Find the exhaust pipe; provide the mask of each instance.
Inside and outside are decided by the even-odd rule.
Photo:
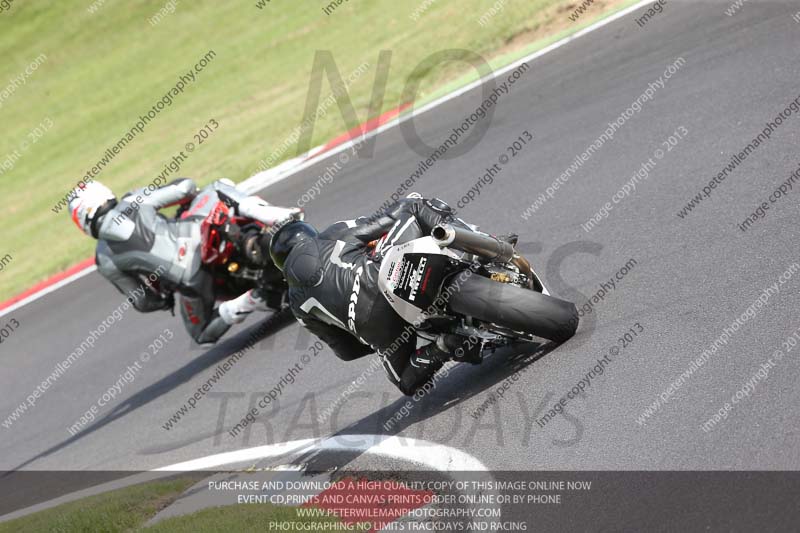
[[[516,256],[514,248],[511,244],[500,240],[492,236],[447,224],[442,224],[434,227],[430,235],[439,247],[450,247],[493,261],[504,263],[511,261]]]

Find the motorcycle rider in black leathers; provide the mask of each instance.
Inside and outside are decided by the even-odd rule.
[[[69,202],[69,210],[74,221],[82,231],[97,239],[96,260],[98,271],[122,293],[129,297],[133,306],[140,312],[174,310],[174,291],[181,295],[180,310],[185,325],[192,338],[199,344],[214,343],[234,324],[242,321],[254,310],[267,311],[266,295],[256,288],[217,306],[211,274],[200,267],[200,223],[203,217],[193,216],[171,220],[159,213],[160,209],[174,205],[187,205],[199,192],[192,179],[181,178],[161,187],[150,186],[132,191],[118,200],[110,189],[95,181],[84,184]],[[238,215],[258,220],[269,226],[296,216],[300,209],[271,206],[259,197],[247,195],[237,190],[229,180],[219,180],[213,184],[213,189],[235,201]]]
[[[442,222],[458,223],[448,205],[438,199],[424,200],[417,195],[413,198],[404,199],[376,216],[335,223],[319,234],[309,223],[295,221],[282,226],[272,237],[270,252],[275,265],[283,271],[289,286],[289,302],[297,320],[328,345],[340,359],[350,361],[378,351],[389,378],[404,394],[411,395],[431,378],[462,344],[462,336],[442,335],[434,342],[418,350],[415,330],[403,341],[403,331],[409,326],[392,308],[379,290],[380,248],[402,243],[430,234],[433,227]],[[467,346],[459,360],[474,362],[480,359],[479,348]],[[370,244],[384,235],[381,244],[374,249]]]

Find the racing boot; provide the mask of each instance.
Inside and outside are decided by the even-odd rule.
[[[481,347],[480,342],[474,342],[470,345],[470,339],[461,336],[445,334],[438,337],[436,341],[416,350],[410,357],[409,364],[403,372],[398,386],[405,395],[412,395],[433,378],[434,374],[442,367],[445,362],[451,360],[476,364],[481,363]]]
[[[252,289],[243,294],[235,299],[224,302],[218,307],[220,317],[229,325],[237,324],[242,322],[254,311],[267,311],[269,308],[267,303],[261,293],[258,289]]]
[[[449,358],[450,354],[442,350],[438,347],[436,341],[416,350],[411,356],[408,364],[404,370],[398,384],[401,391],[407,395],[414,395],[418,389],[427,383]]]
[[[476,365],[482,363],[482,344],[480,340],[474,337],[465,337],[460,335],[444,334],[439,336],[436,343],[439,347],[444,349],[447,353],[451,354],[450,359],[459,362],[464,362]]]

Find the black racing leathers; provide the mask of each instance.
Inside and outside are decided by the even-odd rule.
[[[389,378],[405,394],[411,394],[428,380],[441,364],[412,365],[412,355],[416,347],[416,331],[398,316],[380,292],[378,285],[379,261],[368,244],[386,234],[386,246],[402,243],[429,234],[433,226],[452,219],[449,207],[439,200],[405,199],[375,217],[338,222],[324,230],[317,238],[301,241],[288,255],[284,268],[288,284],[291,307],[298,321],[331,347],[339,358],[350,361],[378,351]]]

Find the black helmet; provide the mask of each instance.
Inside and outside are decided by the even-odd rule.
[[[272,237],[270,243],[270,255],[274,263],[279,269],[283,271],[285,262],[289,254],[294,247],[304,240],[317,237],[319,232],[311,225],[302,221],[293,220],[280,228]]]

